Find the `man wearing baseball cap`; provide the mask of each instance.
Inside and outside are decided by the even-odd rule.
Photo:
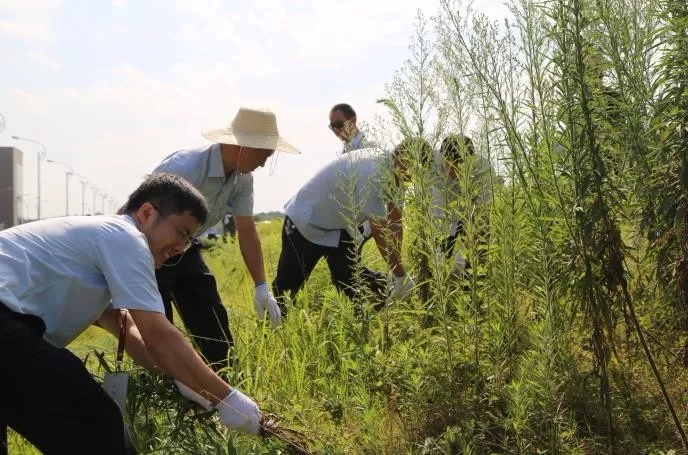
[[[279,134],[275,115],[272,111],[242,107],[229,125],[202,133],[204,137],[214,143],[202,147],[178,151],[165,158],[153,171],[171,173],[185,178],[203,194],[209,207],[208,220],[196,231],[198,235],[222,220],[227,211],[232,211],[235,220],[240,250],[245,264],[255,284],[254,305],[259,317],[263,318],[266,312],[274,326],[281,324],[281,311],[266,283],[262,250],[253,215],[253,171],[264,164],[275,151],[301,153]],[[187,329],[209,364],[218,370],[226,365],[229,352],[233,344],[226,310],[220,298],[215,279],[201,256],[201,243],[196,239],[182,255],[171,258],[156,273],[159,289],[164,301],[168,318],[172,320],[172,302],[175,305]]]

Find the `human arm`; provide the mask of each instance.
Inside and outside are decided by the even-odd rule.
[[[374,238],[381,254],[387,261],[392,271],[394,284],[390,294],[390,298],[399,298],[403,300],[408,300],[411,296],[415,283],[412,277],[407,274],[402,262],[401,251],[403,236],[403,227],[401,217],[401,210],[394,203],[387,203],[387,217],[385,221],[372,219],[371,226]]]
[[[253,216],[242,216],[236,215],[235,218],[237,232],[241,254],[247,269],[255,284],[265,282],[265,274],[261,243],[255,224],[255,220]]]
[[[282,323],[281,312],[276,300],[270,291],[265,280],[265,275],[261,244],[253,216],[237,216],[235,218],[240,248],[244,262],[255,283],[255,290],[254,301],[255,309],[259,318],[264,318],[266,308],[273,326],[278,326]]]
[[[231,387],[218,376],[207,366],[181,332],[166,318],[161,297],[156,284],[153,259],[144,236],[129,229],[109,231],[94,244],[94,253],[97,265],[104,275],[111,297],[112,307],[119,310],[127,309],[133,322],[131,326],[136,327],[141,341],[135,345],[148,351],[152,364],[204,398],[218,410],[222,421],[228,428],[255,434],[259,432],[261,415],[257,405],[240,391]],[[106,316],[100,323],[113,331],[118,331],[120,323]]]
[[[149,352],[136,325],[130,315],[126,311],[111,309],[107,309],[94,324],[110,333],[119,340],[121,324],[123,323],[122,315],[126,316],[126,327],[124,345],[126,353],[139,365],[153,372],[158,372],[159,369]]]
[[[129,310],[129,314],[138,330],[152,360],[158,368],[167,374],[183,383],[215,405],[231,391],[230,385],[226,383],[206,365],[190,343],[176,327],[168,321],[164,314],[152,311],[142,310]]]
[[[228,428],[242,431],[251,434],[258,434],[262,415],[256,403],[237,389],[232,387],[207,366],[181,332],[161,313],[144,310],[130,310],[132,319],[137,326],[154,362],[166,373],[174,378],[180,391],[188,398],[199,400],[188,393],[187,388],[199,395],[218,411],[222,421]]]
[[[402,262],[401,253],[401,247],[403,240],[403,232],[402,217],[400,209],[391,202],[387,204],[387,216],[384,220],[377,218],[370,218],[371,231],[381,256],[386,260],[394,276],[399,277],[405,276],[406,272]]]

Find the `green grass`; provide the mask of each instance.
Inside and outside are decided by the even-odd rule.
[[[217,279],[218,287],[224,303],[230,309],[230,324],[236,341],[242,368],[235,376],[243,390],[255,397],[263,410],[276,413],[284,417],[283,424],[296,428],[313,438],[320,447],[335,452],[346,451],[359,452],[361,445],[375,447],[378,443],[393,444],[394,426],[385,416],[386,402],[375,389],[379,384],[369,384],[368,372],[358,367],[361,357],[371,360],[380,355],[379,347],[368,345],[360,322],[355,320],[350,303],[336,293],[331,286],[325,261],[321,261],[283,327],[276,331],[257,322],[253,305],[253,283],[243,263],[237,243],[207,242],[208,247],[204,252],[207,262]],[[105,352],[108,359],[113,360],[117,340],[99,328],[91,327],[68,347],[82,359],[88,358],[87,366],[95,376],[103,376],[93,351]],[[281,220],[259,223],[267,274],[274,274],[281,247]],[[10,453],[31,453],[29,446],[18,435],[10,433]],[[252,438],[236,436],[237,443],[252,446],[251,450],[260,450]],[[391,430],[390,441],[380,440],[380,436]],[[367,254],[375,252],[373,245],[367,245]]]
[[[589,352],[569,342],[552,343],[566,334],[548,335],[548,322],[532,318],[527,297],[517,298],[518,312],[489,296],[501,288],[489,283],[475,291],[457,293],[444,286],[441,299],[423,306],[416,298],[409,304],[396,303],[380,313],[370,312],[367,319],[356,318],[351,303],[333,289],[324,260],[320,263],[283,326],[275,330],[256,321],[253,306],[253,284],[244,267],[237,244],[217,242],[203,252],[216,278],[223,301],[230,310],[230,322],[239,353],[241,371],[231,372],[232,382],[257,400],[262,410],[280,415],[284,426],[299,430],[311,439],[313,453],[537,453],[598,453],[603,421],[594,384],[588,371],[592,367]],[[135,438],[142,453],[288,453],[290,445],[276,438],[260,439],[218,430],[216,421],[180,398],[170,381],[139,374],[135,368],[129,396]],[[647,368],[633,360],[634,375],[626,379],[633,415],[629,426],[640,432],[626,442],[626,447],[669,450],[678,448],[655,394]],[[92,351],[105,351],[112,361],[117,340],[98,328],[90,328],[69,347],[82,358],[89,356],[88,367],[95,375],[102,375]],[[274,274],[281,246],[281,221],[258,224],[269,279]],[[10,437],[10,454],[37,453],[13,433]],[[365,248],[365,262],[374,268],[383,269],[372,241]],[[669,384],[673,393],[678,391],[681,374]],[[557,362],[572,370],[553,374]],[[621,365],[614,364],[614,374],[624,375]],[[475,301],[485,305],[476,313]],[[408,244],[413,243],[413,232],[408,233]]]

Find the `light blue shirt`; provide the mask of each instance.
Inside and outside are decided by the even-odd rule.
[[[486,206],[492,199],[491,178],[496,174],[489,160],[479,155],[469,155],[465,157],[465,161],[458,167],[459,175],[453,179],[449,175],[449,170],[445,161],[437,151],[434,156],[434,180],[431,189],[432,202],[430,212],[431,220],[440,233],[449,231],[451,235],[455,235],[460,221],[470,219],[470,212],[475,209],[474,204]],[[459,180],[469,187],[462,189]]]
[[[349,152],[366,148],[373,148],[377,146],[374,142],[368,141],[363,132],[359,130],[359,133],[350,141],[344,144],[342,154],[350,153]]]
[[[313,176],[285,205],[286,214],[305,238],[315,244],[332,247],[338,246],[342,229],[352,233],[358,225],[369,218],[385,218],[387,214],[387,203],[395,199],[390,196],[395,190],[395,185],[393,180],[391,155],[387,153],[378,153],[373,149],[363,149],[348,153],[329,163]]]
[[[229,176],[225,175],[220,148],[220,144],[212,144],[207,146],[175,152],[167,157],[154,169],[153,173],[165,172],[181,176],[197,188],[204,196],[208,206],[208,217],[206,223],[196,231],[196,235],[203,233],[223,219],[226,212],[230,211],[236,216],[252,216],[254,199],[253,186],[253,177],[251,173],[232,172]]]
[[[0,301],[13,312],[41,317],[46,327],[44,339],[55,346],[64,347],[98,319],[106,308],[144,310],[165,313],[155,278],[154,261],[145,236],[136,227],[128,215],[109,216],[76,216],[48,219],[20,225],[0,232]]]

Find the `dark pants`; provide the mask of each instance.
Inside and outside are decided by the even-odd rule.
[[[328,247],[312,243],[303,236],[289,218],[285,217],[282,233],[282,247],[276,276],[272,283],[273,293],[282,304],[283,317],[286,313],[283,296],[288,295],[292,298],[304,285],[319,260],[325,256],[329,268],[332,282],[336,288],[353,300],[359,299],[363,296],[357,285],[357,269],[360,270],[360,278],[367,291],[372,295],[377,307],[384,304],[387,292],[386,280],[384,275],[360,266],[359,259],[353,239],[345,230],[341,231],[340,241],[338,247]]]
[[[236,233],[236,226],[233,218],[231,219],[230,219],[229,223],[223,224],[223,236],[225,236],[228,234],[233,238],[235,237]]]
[[[463,239],[466,235],[463,221],[459,221],[456,233],[451,234],[442,241],[440,246],[441,250],[444,254],[447,259],[451,257],[457,240],[460,235]]]
[[[181,256],[170,258],[156,273],[159,290],[163,299],[167,318],[173,322],[172,302],[175,305],[191,337],[210,366],[217,371],[227,366],[230,353],[233,346],[233,341],[229,326],[228,315],[219,295],[215,278],[210,272],[201,255],[201,243],[195,240],[190,248]]]
[[[54,347],[42,338],[45,326],[39,317],[16,314],[0,303],[0,426],[9,426],[46,454],[136,454],[127,433],[119,407],[93,378],[79,359],[68,350]]]

